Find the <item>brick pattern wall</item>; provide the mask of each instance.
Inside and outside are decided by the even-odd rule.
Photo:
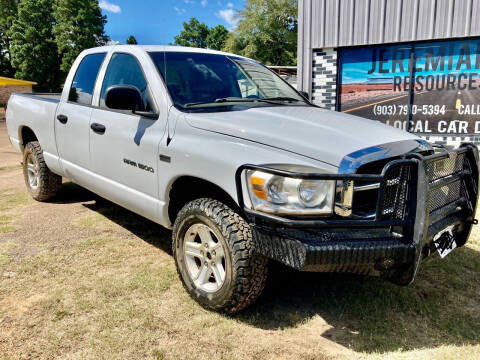
[[[448,136],[441,136],[437,135],[433,136],[429,135],[418,135],[423,139],[431,143],[450,146],[456,148],[457,148],[464,142],[471,142],[480,145],[480,135]]]
[[[313,53],[312,80],[313,78],[312,91],[312,103],[331,110],[335,110],[336,106],[336,95],[337,87],[336,89],[337,71],[337,51],[332,49],[324,49],[320,50],[315,50]]]
[[[31,85],[23,86],[17,86],[9,85],[7,86],[0,86],[0,104],[6,104],[11,94],[15,92],[32,92],[32,87]]]

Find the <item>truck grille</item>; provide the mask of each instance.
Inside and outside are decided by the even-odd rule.
[[[358,182],[354,188],[352,204],[352,213],[355,217],[372,218],[376,215],[380,215],[385,219],[403,219],[406,215],[406,204],[408,199],[411,177],[411,164],[407,165],[401,165],[392,167],[386,172],[384,180],[380,183]],[[358,169],[357,173],[379,175],[387,164],[395,159],[390,158],[370,164],[366,164]],[[379,190],[382,189],[382,198],[379,203]],[[368,189],[369,185],[373,189]]]
[[[456,153],[447,158],[433,161],[426,164],[426,175],[430,182],[432,182],[448,176],[453,175],[464,170],[465,157],[465,153],[456,154]]]
[[[429,211],[430,213],[456,201],[461,198],[462,192],[462,185],[460,179],[447,185],[442,186],[433,190],[430,192],[429,207]]]
[[[352,216],[359,218],[376,218],[386,220],[399,220],[408,217],[408,205],[412,195],[411,190],[416,176],[415,166],[411,164],[400,164],[391,167],[386,171],[384,180],[379,183],[358,182],[355,184],[352,202]],[[432,213],[450,204],[465,200],[472,196],[466,193],[465,176],[471,174],[470,159],[466,156],[466,152],[456,152],[440,158],[434,158],[425,162],[425,169],[428,193],[428,212]],[[377,162],[371,166],[367,164],[356,173],[367,174],[381,174],[380,166],[386,166],[393,159],[388,159],[381,163]],[[475,181],[470,175],[468,181]],[[473,188],[477,188],[477,184],[473,184]]]
[[[474,177],[471,176],[472,170],[470,163],[470,159],[466,157],[466,153],[452,153],[447,158],[443,158],[426,162],[425,167],[429,190],[428,195],[428,209],[430,214],[450,204],[454,204],[459,201],[465,201],[470,205],[472,196],[476,196],[476,190],[474,195],[467,192],[467,185],[464,181],[469,181],[473,182],[471,188],[478,189]]]
[[[394,167],[387,171],[385,179],[381,182],[381,189],[383,189],[383,193],[381,199],[380,207],[377,211],[383,219],[402,219],[407,216],[407,205],[409,198],[409,193],[411,177],[411,165],[403,165]]]

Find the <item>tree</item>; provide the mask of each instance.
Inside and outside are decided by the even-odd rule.
[[[104,32],[104,26],[106,23],[106,17],[102,15],[101,11],[98,4],[98,0],[55,0],[53,7],[53,15],[56,23],[53,28],[53,31],[58,48],[58,51],[62,59],[61,66],[61,70],[66,73],[70,68],[76,58],[84,49],[105,45],[108,39]]]
[[[297,14],[298,4],[297,0],[246,0],[246,4],[243,10],[239,11],[238,16],[239,21],[237,26],[226,42],[225,50],[231,52],[256,59],[268,65],[296,65],[297,41]]]
[[[139,44],[138,43],[136,39],[133,35],[130,35],[126,42],[128,44],[135,45]]]
[[[209,34],[209,30],[208,26],[204,23],[200,23],[196,18],[192,17],[188,23],[186,22],[183,23],[183,29],[178,36],[174,37],[174,45],[203,48],[207,48],[207,38]]]
[[[8,76],[10,77],[14,75],[14,70],[11,64],[11,52],[10,48],[11,38],[7,34],[7,29],[10,29],[15,18],[17,14],[17,0],[0,0],[0,76]]]
[[[221,50],[225,45],[228,38],[229,32],[223,25],[217,25],[216,27],[210,28],[204,23],[200,23],[199,20],[193,17],[188,23],[186,22],[183,23],[183,29],[178,36],[174,37],[174,45],[186,46],[191,47],[208,48],[217,50]]]
[[[58,91],[60,80],[59,68],[60,60],[58,54],[58,49],[53,35],[52,28],[55,20],[52,15],[52,4],[51,0],[22,0],[18,5],[18,13],[7,33],[10,38],[10,46],[11,64],[16,71],[15,76],[17,78],[36,81],[39,85],[35,89],[41,91]]]
[[[206,39],[206,44],[208,48],[216,50],[222,50],[225,45],[227,39],[229,35],[229,31],[222,25],[217,25],[217,26],[210,29],[208,35]]]

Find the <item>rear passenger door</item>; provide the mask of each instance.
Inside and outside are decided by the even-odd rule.
[[[159,207],[158,200],[158,146],[165,132],[166,122],[164,118],[166,111],[160,114],[160,110],[154,100],[152,92],[143,69],[148,67],[142,65],[137,57],[133,54],[120,52],[113,54],[108,65],[100,91],[98,105],[93,111],[91,116],[90,145],[91,162],[93,171],[100,176],[100,181],[96,188],[100,190],[102,195],[148,218],[155,219]],[[138,88],[142,95],[146,111],[159,114],[159,119],[144,118],[129,111],[124,111],[109,109],[105,104],[105,95],[108,88],[116,85],[129,85]],[[99,132],[94,129],[99,127],[105,130]]]
[[[93,94],[98,74],[107,53],[95,53],[84,56],[80,63],[72,79],[67,79],[66,85],[69,86],[64,92],[58,107],[55,122],[55,136],[61,164],[67,177],[77,182],[82,183],[88,178],[88,172],[90,168],[89,143],[90,129],[90,118],[92,110],[92,104]]]

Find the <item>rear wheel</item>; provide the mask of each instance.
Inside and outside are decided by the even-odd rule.
[[[194,299],[207,309],[228,313],[234,313],[248,306],[259,296],[264,287],[267,274],[267,259],[254,252],[254,244],[250,228],[243,218],[223,203],[212,199],[204,198],[190,202],[180,211],[175,222],[173,232],[173,252],[178,271],[185,288]]]
[[[37,141],[33,142],[29,142],[25,147],[23,157],[23,167],[24,177],[27,188],[34,199],[38,201],[46,201],[55,195],[62,183],[62,178],[50,171],[45,162],[43,155],[43,151],[39,143]]]

